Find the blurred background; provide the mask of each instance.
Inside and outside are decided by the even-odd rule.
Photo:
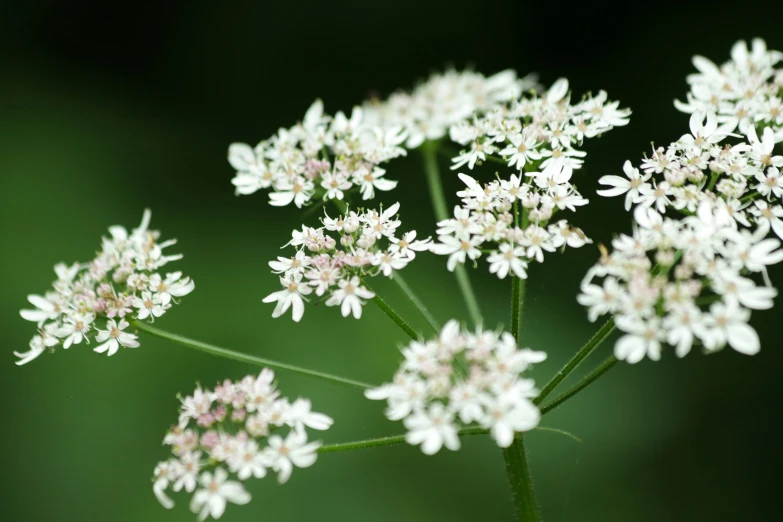
[[[265,194],[236,198],[225,150],[232,141],[255,142],[298,120],[315,97],[324,99],[327,111],[346,110],[373,94],[387,95],[451,65],[490,74],[506,68],[539,72],[544,84],[566,75],[576,94],[603,89],[634,111],[631,123],[587,144],[588,157],[578,185],[593,204],[574,219],[598,243],[631,228],[621,201],[595,198],[596,179],[649,150],[651,140],[664,145],[687,131],[688,117],[675,111],[671,100],[684,96],[691,55],[700,53],[722,63],[735,39],[763,36],[772,48],[783,49],[780,9],[719,1],[704,5],[670,1],[616,8],[598,0],[571,10],[549,3],[494,0],[293,2],[209,1],[120,3],[77,0],[6,2],[0,8],[0,208],[2,295],[0,314],[5,350],[0,376],[7,426],[0,434],[8,467],[1,477],[2,521],[192,521],[185,497],[168,513],[155,502],[150,481],[153,466],[168,455],[159,441],[176,418],[176,393],[258,371],[143,335],[141,350],[123,350],[110,359],[79,348],[44,356],[28,366],[15,368],[12,350],[24,351],[35,327],[18,316],[28,293],[41,293],[50,285],[56,261],[90,260],[109,224],[137,225],[145,206],[153,209],[153,227],[178,240],[177,250],[186,255],[177,267],[195,279],[197,290],[157,324],[162,328],[238,350],[377,383],[388,380],[396,369],[404,336],[376,307],[366,306],[363,320],[341,319],[335,309],[309,307],[301,324],[271,318],[272,307],[260,301],[278,285],[266,266],[300,220],[297,210],[268,207]],[[782,360],[778,310],[753,313],[764,349],[752,359],[728,350],[715,356],[666,357],[660,362],[618,366],[596,385],[545,418],[541,425],[573,431],[584,443],[543,431],[529,436],[536,486],[546,522],[587,521],[777,520],[777,487],[782,459],[774,412],[780,410],[779,370]],[[246,507],[229,506],[225,521],[412,521],[513,520],[513,510],[500,451],[487,438],[465,438],[462,451],[427,457],[408,445],[322,456],[313,468],[298,471],[284,487],[269,479],[250,483],[254,501]],[[524,342],[550,354],[534,371],[539,383],[548,378],[595,330],[575,301],[579,280],[599,254],[594,246],[551,257],[531,271]],[[279,385],[288,396],[305,395],[337,421],[323,437],[327,443],[400,433],[402,427],[383,418],[383,405],[367,401],[354,391],[280,372]],[[400,200],[404,225],[428,236],[435,230],[418,153],[389,165],[389,178],[401,180],[399,189],[380,198],[387,204]],[[468,318],[444,259],[422,255],[404,273],[440,320]],[[473,277],[488,325],[508,324],[509,282],[490,277],[483,262]],[[375,289],[419,328],[425,326],[394,285],[378,282]],[[612,350],[608,342],[584,368],[585,372]],[[459,180],[447,172],[446,187],[453,195]],[[780,268],[771,277],[783,285]]]

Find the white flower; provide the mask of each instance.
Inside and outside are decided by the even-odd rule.
[[[124,331],[129,325],[128,321],[122,320],[118,323],[112,319],[108,319],[105,330],[98,330],[98,334],[96,337],[96,341],[102,344],[93,349],[98,353],[106,353],[110,356],[115,354],[121,346],[128,348],[135,348],[139,346],[137,336]]]
[[[307,399],[299,398],[293,402],[287,412],[286,422],[293,424],[294,428],[302,430],[306,427],[318,430],[327,430],[333,423],[333,419],[325,414],[311,411],[311,402]]]
[[[95,315],[91,313],[81,314],[77,313],[67,317],[64,324],[56,335],[64,339],[63,344],[63,349],[68,349],[71,345],[80,343],[84,340],[89,341],[85,335],[92,329],[91,325],[95,318]]]
[[[436,454],[444,445],[449,449],[455,451],[461,447],[456,427],[453,423],[453,415],[448,412],[442,404],[434,403],[426,410],[419,411],[405,418],[404,422],[405,426],[409,431],[406,435],[406,441],[413,445],[421,445],[422,452],[428,455]]]
[[[134,348],[139,346],[136,335],[122,331],[134,320],[150,322],[177,303],[174,298],[186,295],[194,289],[194,283],[180,272],[168,273],[165,279],[157,271],[170,262],[180,259],[182,255],[165,253],[166,249],[175,244],[175,240],[160,241],[160,232],[150,229],[151,213],[145,209],[140,225],[131,231],[121,226],[109,226],[109,237],[102,238],[101,248],[89,263],[58,264],[53,268],[58,279],[52,283],[52,289],[43,295],[29,295],[28,300],[36,308],[23,310],[19,314],[25,319],[38,323],[38,332],[31,343],[30,351],[17,355],[21,360],[16,364],[24,364],[36,358],[48,347],[53,351],[57,348],[68,349],[73,345],[90,344],[92,340],[97,340],[96,352],[113,354],[122,346]]]
[[[489,273],[496,273],[501,280],[511,271],[515,276],[523,279],[527,278],[526,267],[527,269],[527,261],[522,258],[525,256],[525,249],[521,247],[508,243],[504,243],[499,246],[499,251],[492,254],[487,258],[490,264]]]
[[[252,476],[256,478],[262,478],[266,476],[266,472],[268,460],[264,454],[259,451],[258,443],[254,440],[248,440],[238,444],[238,448],[227,461],[229,467],[232,472],[237,473],[239,480],[246,480]]]
[[[444,446],[455,451],[460,448],[459,428],[478,425],[491,430],[499,446],[506,447],[512,442],[515,433],[529,430],[536,426],[541,413],[531,401],[538,393],[532,380],[520,378],[520,374],[545,358],[546,354],[528,349],[519,349],[513,335],[479,329],[475,332],[462,331],[457,320],[450,320],[443,327],[437,339],[426,341],[413,340],[402,351],[404,359],[392,382],[373,389],[364,390],[367,399],[387,401],[386,417],[392,420],[402,420],[407,430],[406,442],[420,446],[424,454],[434,454]]]
[[[20,315],[26,320],[38,323],[39,326],[48,320],[55,320],[62,312],[56,304],[41,296],[37,295],[28,295],[27,300],[37,308],[34,310],[21,310]]]
[[[171,298],[168,293],[154,295],[150,292],[142,292],[141,297],[134,297],[132,303],[134,307],[139,309],[137,317],[142,320],[149,318],[153,319],[163,315],[166,311]]]
[[[703,340],[707,349],[714,350],[720,348],[727,343],[738,352],[748,355],[755,355],[760,349],[760,343],[759,338],[755,330],[747,324],[750,317],[750,311],[740,308],[737,304],[729,302],[725,303],[715,302],[710,307],[710,312],[706,319],[707,331]]]
[[[285,278],[280,278],[280,283],[285,289],[272,293],[263,299],[264,303],[277,302],[276,307],[272,314],[274,318],[279,317],[285,313],[289,308],[292,308],[292,317],[295,322],[301,321],[304,311],[304,301],[302,296],[306,296],[312,292],[312,288],[302,283],[302,274],[295,274]]]
[[[489,429],[492,436],[500,447],[507,448],[512,444],[515,432],[522,432],[530,430],[537,426],[540,420],[540,411],[529,401],[519,401],[511,402],[500,400],[490,400],[486,406],[486,413],[481,421],[482,426]]]
[[[646,356],[653,360],[660,360],[661,351],[662,330],[657,319],[653,318],[645,320],[638,318],[626,316],[617,316],[615,321],[619,329],[627,333],[615,344],[615,357],[633,364],[640,361]]]
[[[623,166],[623,170],[628,179],[612,175],[602,176],[597,182],[614,188],[600,190],[596,191],[597,194],[606,197],[614,197],[619,195],[626,194],[625,201],[625,209],[630,211],[631,205],[639,201],[641,187],[645,186],[646,181],[650,178],[650,174],[641,174],[638,169],[633,167],[630,161],[627,160]]]
[[[320,442],[316,442],[308,443],[306,435],[303,431],[292,430],[285,439],[276,435],[269,437],[269,441],[268,456],[270,460],[272,469],[278,472],[278,481],[280,484],[287,482],[291,475],[294,466],[301,468],[305,468],[314,464],[317,458],[317,449],[321,446]]]
[[[430,250],[433,253],[439,255],[450,255],[447,264],[448,271],[454,271],[457,264],[464,264],[467,258],[474,260],[481,256],[481,251],[476,247],[483,242],[482,238],[475,236],[469,239],[462,239],[452,236],[438,236],[439,243],[435,243],[431,245]]]
[[[20,359],[14,363],[20,367],[21,366],[35,359],[45,351],[46,347],[41,336],[36,336],[31,339],[29,346],[30,349],[26,352],[21,353],[19,352],[14,352],[14,355]]]
[[[347,317],[350,313],[358,320],[361,316],[363,303],[362,299],[372,299],[376,295],[361,285],[361,280],[355,276],[349,280],[342,279],[338,283],[339,288],[333,291],[326,303],[327,306],[340,306],[343,317]]]
[[[242,505],[246,504],[250,501],[251,497],[240,482],[227,480],[229,474],[222,468],[217,468],[214,474],[205,471],[200,478],[200,483],[203,489],[197,490],[190,504],[190,510],[199,515],[199,520],[203,521],[209,516],[216,519],[221,517],[225,510],[227,502]]]

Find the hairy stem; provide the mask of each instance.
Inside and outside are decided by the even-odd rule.
[[[438,322],[424,304],[413,291],[399,273],[395,273],[393,279],[414,305],[419,313],[423,316],[435,332],[439,332],[441,328]]]
[[[366,449],[377,447],[396,445],[406,442],[406,434],[397,435],[347,442],[324,445],[317,449],[318,453],[331,453],[342,452]],[[568,437],[580,443],[583,441],[569,432],[555,428],[539,426],[533,430],[556,433]],[[478,427],[468,427],[458,431],[458,436],[479,435],[484,435],[489,434],[489,430]]]
[[[536,499],[524,441],[524,435],[520,433],[515,438],[510,447],[504,449],[503,453],[508,477],[512,492],[512,496],[520,522],[537,522],[541,520]],[[520,344],[523,319],[525,284],[526,280],[512,275],[511,329],[513,335],[518,345]],[[514,208],[515,214],[515,221],[519,220],[519,208],[517,204]]]
[[[436,218],[438,222],[448,219],[450,214],[447,204],[438,166],[437,152],[439,144],[435,141],[425,141],[420,148],[424,161],[424,166],[432,204]],[[455,268],[455,273],[458,285],[467,306],[472,322],[476,325],[482,324],[482,317],[476,296],[467,273],[466,267],[462,264],[458,264]]]
[[[350,442],[333,444],[321,446],[318,450],[319,453],[330,453],[357,450],[366,449],[375,447],[401,444],[406,441],[406,434],[398,435]],[[478,427],[464,428],[458,431],[458,436],[485,434],[489,431]]]
[[[540,522],[541,520],[533,487],[532,477],[530,472],[523,435],[518,434],[510,447],[503,450],[507,473],[512,489],[512,496],[520,522]]]
[[[576,384],[545,405],[541,407],[541,413],[544,414],[557,407],[578,393],[600,377],[614,366],[618,361],[613,354],[603,362],[595,369]]]
[[[136,329],[166,340],[213,355],[251,364],[304,375],[359,389],[365,389],[374,387],[373,385],[359,381],[292,365],[272,360],[241,353],[191,339],[186,337],[161,330],[146,323],[136,321],[132,324]]]
[[[582,361],[586,358],[615,330],[614,318],[610,318],[592,337],[557,373],[544,387],[541,391],[538,397],[534,400],[535,404],[540,404],[579,366]]]
[[[373,300],[384,313],[388,316],[410,337],[415,340],[420,337],[418,333],[396,312],[376,293]],[[364,286],[368,288],[371,292],[372,290],[366,282],[363,282]]]

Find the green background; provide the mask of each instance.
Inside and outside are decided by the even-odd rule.
[[[196,280],[196,291],[157,323],[158,327],[238,350],[377,383],[391,378],[404,336],[377,308],[367,305],[362,320],[342,319],[334,308],[309,307],[301,324],[269,317],[273,308],[260,300],[278,286],[266,265],[300,220],[295,208],[269,208],[264,194],[234,198],[225,153],[231,141],[254,142],[299,119],[315,97],[323,97],[328,111],[345,110],[374,92],[385,95],[450,64],[490,73],[506,68],[540,72],[545,84],[567,75],[576,94],[604,89],[635,111],[630,124],[586,145],[588,157],[577,184],[593,202],[573,219],[600,243],[631,227],[620,201],[595,198],[596,178],[619,171],[625,158],[637,162],[652,140],[664,145],[687,131],[687,116],[674,110],[671,99],[684,96],[690,56],[698,52],[723,62],[736,39],[763,35],[773,48],[783,49],[779,11],[726,2],[693,5],[676,2],[634,5],[618,11],[599,1],[571,10],[545,3],[398,0],[394,2],[184,2],[109,4],[87,1],[6,3],[0,12],[0,191],[3,362],[0,366],[5,422],[0,434],[6,467],[0,479],[0,521],[191,521],[185,498],[169,513],[152,496],[150,477],[155,463],[167,457],[160,441],[178,411],[175,394],[258,370],[142,335],[142,347],[107,358],[78,347],[17,368],[11,351],[24,351],[35,327],[18,316],[28,293],[42,293],[51,282],[55,262],[90,260],[109,224],[137,225],[144,207],[153,208],[153,227],[174,238],[185,258],[176,266]],[[781,453],[777,425],[780,408],[780,310],[753,313],[764,349],[752,359],[732,352],[676,359],[670,351],[662,362],[617,366],[600,382],[544,419],[542,425],[569,430],[583,439],[582,444],[553,433],[535,432],[528,438],[537,490],[547,522],[586,521],[777,520]],[[228,508],[225,521],[371,521],[512,520],[513,514],[501,453],[486,437],[465,438],[463,450],[427,457],[408,445],[322,456],[313,468],[297,471],[285,487],[269,479],[251,483],[252,504]],[[575,301],[579,280],[599,254],[594,246],[551,257],[530,272],[524,343],[550,354],[534,371],[539,383],[549,377],[595,330]],[[399,433],[402,427],[383,418],[382,407],[351,390],[279,372],[280,387],[288,396],[310,396],[316,409],[333,415],[336,425],[323,436],[327,443]],[[468,318],[444,259],[422,254],[404,273],[440,320]],[[388,166],[400,187],[380,199],[387,204],[400,200],[404,225],[429,236],[435,229],[417,152]],[[508,322],[510,283],[490,276],[483,261],[473,277],[488,326]],[[423,330],[425,326],[393,284],[372,283],[393,306]],[[745,25],[733,18],[740,7],[754,17]],[[447,191],[456,191],[457,177],[447,173]],[[592,364],[611,352],[607,342]],[[783,280],[779,267],[772,280]]]

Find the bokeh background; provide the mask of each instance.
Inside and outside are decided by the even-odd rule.
[[[734,40],[762,35],[773,48],[782,49],[781,8],[722,1],[699,5],[671,1],[615,7],[595,0],[575,8],[509,0],[287,2],[199,1],[117,3],[77,0],[6,2],[0,8],[0,205],[3,362],[0,367],[5,423],[0,435],[6,468],[0,479],[0,519],[10,521],[193,521],[183,497],[171,513],[160,508],[152,494],[150,476],[155,463],[167,456],[160,439],[176,418],[176,393],[257,371],[143,335],[141,350],[124,350],[110,359],[80,348],[45,356],[25,367],[14,367],[12,351],[25,349],[35,327],[17,316],[27,293],[40,293],[50,284],[54,262],[90,259],[109,224],[136,225],[145,206],[153,209],[153,226],[176,238],[185,257],[177,266],[195,279],[197,290],[158,323],[160,327],[231,348],[374,382],[386,381],[396,368],[404,335],[372,305],[361,321],[340,318],[335,309],[308,308],[302,323],[270,318],[272,307],[260,301],[278,285],[266,266],[301,218],[295,208],[272,209],[263,194],[235,198],[225,151],[231,141],[255,142],[300,119],[313,99],[321,96],[329,111],[346,110],[373,93],[384,95],[448,66],[471,66],[488,75],[505,68],[539,72],[544,83],[568,76],[575,93],[604,89],[635,111],[630,124],[587,144],[588,158],[578,183],[585,195],[594,195],[598,176],[619,171],[625,159],[637,160],[653,141],[664,145],[687,131],[687,116],[674,111],[672,99],[684,96],[693,53],[724,61]],[[528,438],[537,490],[547,522],[622,522],[777,520],[781,456],[777,417],[780,410],[780,310],[753,313],[764,347],[757,357],[725,353],[618,366],[596,385],[545,418],[542,425],[573,431],[584,443],[537,431]],[[486,438],[471,438],[460,452],[427,457],[407,446],[322,456],[316,466],[299,472],[282,488],[269,478],[251,485],[254,501],[246,507],[229,506],[225,521],[412,521],[513,520],[502,455]],[[531,271],[524,341],[550,355],[535,371],[540,383],[553,373],[595,329],[574,299],[581,276],[598,256],[596,247],[556,255]],[[354,391],[280,372],[280,386],[289,396],[305,395],[337,421],[323,439],[334,442],[399,433],[402,427],[382,417],[382,404],[367,401]],[[440,320],[468,318],[444,259],[423,255],[404,272]],[[434,228],[418,154],[389,165],[390,177],[402,183],[381,201],[401,200],[404,224],[430,235]],[[631,226],[620,201],[595,198],[575,219],[598,243]],[[489,276],[483,263],[473,276],[488,324],[508,323],[509,283]],[[394,285],[374,283],[390,303],[419,327],[425,327]],[[447,173],[446,187],[453,193],[459,180]],[[591,362],[595,364],[611,351],[608,342]],[[783,283],[783,270],[774,270],[773,279]]]

